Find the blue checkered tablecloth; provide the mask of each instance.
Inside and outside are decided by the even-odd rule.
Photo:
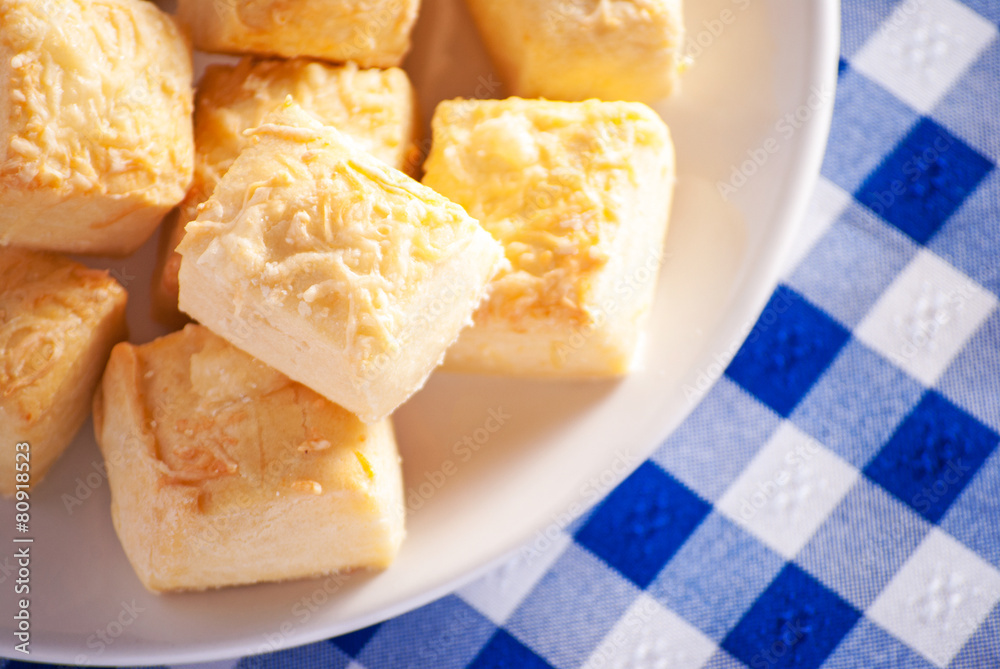
[[[1000,174],[1000,2],[993,0],[845,0],[839,85],[829,148],[793,263],[730,368],[680,428],[603,502],[543,548],[527,546],[496,572],[419,610],[343,637],[278,653],[204,665],[215,668],[323,667],[356,669],[537,667],[966,668],[1000,667]]]

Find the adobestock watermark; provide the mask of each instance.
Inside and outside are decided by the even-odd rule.
[[[412,512],[420,509],[444,486],[447,481],[458,473],[460,465],[469,462],[489,441],[497,433],[507,424],[512,416],[500,406],[489,410],[481,425],[454,442],[450,451],[453,457],[444,459],[435,470],[425,472],[422,480],[408,487],[406,493],[406,509]]]
[[[551,30],[558,27],[570,20],[579,20],[580,16],[580,8],[578,4],[567,0],[561,0],[558,2],[552,2],[546,3],[544,12],[542,18],[548,29]]]
[[[746,11],[752,5],[752,0],[731,0],[732,7],[723,8],[715,17],[703,20],[699,27],[689,29],[683,46],[684,62],[693,63],[706,51],[711,48],[722,35],[726,32],[727,28],[737,22],[739,14]]]
[[[363,21],[356,23],[354,27],[350,47],[347,51],[348,56],[357,56],[376,51],[379,46],[379,42],[386,38],[403,17],[407,10],[406,4],[400,0],[359,5],[359,8],[369,8]]]
[[[888,352],[890,359],[896,364],[905,367],[905,362],[936,350],[942,331],[957,319],[980,289],[972,280],[965,280],[962,284],[950,291],[943,291],[937,288],[928,281],[923,284],[922,293],[916,300],[912,309],[908,314],[896,316],[894,322],[897,332],[902,335],[903,341],[897,350]]]
[[[721,376],[744,344],[753,344],[775,324],[778,320],[799,298],[797,294],[790,291],[781,291],[773,302],[768,304],[755,322],[747,321],[725,349],[714,354],[712,362],[698,371],[693,385],[686,383],[681,387],[689,404],[693,404],[701,399]]]
[[[926,7],[926,0],[902,0],[894,9],[891,15],[885,20],[881,24],[878,31],[880,36],[887,36],[897,32],[905,26],[911,17],[915,15]]]
[[[458,607],[452,609],[449,616],[437,634],[425,638],[416,649],[416,655],[425,662],[420,662],[419,666],[449,666],[451,658],[449,651],[455,648],[457,644],[462,643],[481,628],[482,618],[469,607]],[[405,666],[415,666],[413,663]]]
[[[72,490],[63,493],[60,498],[67,513],[71,515],[98,491],[110,477],[109,470],[129,471],[129,453],[142,452],[146,447],[149,436],[131,431],[119,447],[107,453],[102,449],[102,459],[91,461],[89,469],[75,478]],[[170,405],[163,396],[158,396],[152,407],[152,415],[169,415]]]
[[[89,663],[98,658],[124,634],[126,630],[138,620],[141,614],[147,609],[137,604],[136,599],[128,601],[121,601],[118,615],[96,630],[86,638],[86,647],[92,652],[77,654],[74,661],[78,664]]]
[[[910,502],[912,507],[925,514],[931,511],[934,505],[941,501],[952,489],[966,478],[972,470],[972,466],[966,463],[960,457],[949,460],[937,480],[932,484],[924,487],[911,498]]]
[[[785,454],[782,468],[777,471],[769,478],[763,481],[759,481],[753,493],[740,499],[739,514],[744,521],[749,521],[762,509],[785,492],[786,486],[794,480],[795,474],[810,462],[822,451],[822,447],[816,439],[809,437],[804,441],[797,444]]]
[[[89,499],[95,492],[103,486],[108,477],[108,465],[103,459],[99,461],[95,460],[90,463],[90,469],[86,474],[76,477],[72,493],[62,493],[61,500],[68,514],[72,515],[78,507],[83,506],[85,501]],[[119,454],[118,458],[123,462],[125,460]]]
[[[811,630],[810,626],[799,617],[783,622],[778,636],[768,645],[760,650],[751,657],[750,666],[754,669],[767,669],[778,664],[781,659],[806,637]]]
[[[445,119],[446,123],[450,125],[461,123],[474,111],[476,101],[494,99],[502,87],[502,82],[496,78],[495,73],[490,72],[477,77],[476,84],[472,94],[461,100],[454,101],[446,107],[444,112],[435,112],[446,114]],[[414,146],[408,153],[401,171],[409,175],[419,175],[433,143],[433,136],[425,136],[418,142]]]
[[[870,209],[880,216],[884,216],[891,207],[898,202],[900,197],[906,194],[912,185],[919,181],[924,175],[938,166],[942,156],[948,152],[956,141],[939,129],[931,143],[918,153],[913,153],[899,168],[898,177],[891,180],[886,188],[865,195],[864,202]]]
[[[418,510],[443,487],[446,482],[459,471],[460,464],[470,461],[513,417],[501,407],[489,409],[481,425],[454,442],[450,451],[454,457],[445,459],[435,470],[427,472],[421,482],[410,486],[406,492],[406,512]],[[259,644],[254,652],[261,654],[279,651],[293,644],[298,628],[308,623],[353,577],[350,573],[339,572],[327,576],[313,591],[297,600],[289,610],[289,616],[272,632],[261,635]],[[447,638],[427,640],[418,651],[424,659],[436,659]],[[245,661],[248,667],[267,666],[264,658],[250,658]],[[220,529],[218,523],[209,530],[209,536],[196,538],[212,541],[211,533]],[[447,630],[443,635],[452,634]]]
[[[743,161],[731,165],[729,178],[725,181],[720,180],[716,182],[716,188],[723,200],[728,202],[730,197],[746,185],[769,161],[771,157],[780,152],[784,145],[820,111],[825,108],[836,92],[834,86],[825,84],[821,87],[814,86],[810,88],[810,93],[802,104],[781,116],[774,124],[772,134],[756,147],[747,150]]]
[[[566,511],[556,514],[544,528],[537,531],[534,537],[519,549],[518,555],[515,559],[527,564],[537,559],[554,545],[567,527],[586,510],[596,504],[608,494],[636,468],[643,459],[630,451],[617,449],[611,463],[598,474],[589,478],[578,488],[578,499],[572,503]]]
[[[622,666],[615,661],[619,656],[621,650],[634,643],[632,639],[636,632],[640,632],[647,627],[652,619],[658,614],[660,607],[655,601],[647,597],[642,597],[616,625],[616,629],[588,659],[582,669],[598,669],[614,665],[616,667]],[[653,655],[649,660],[657,659],[654,650]],[[662,666],[671,666],[669,663]]]
[[[275,631],[261,634],[254,652],[257,656],[247,658],[241,662],[241,666],[252,667],[271,667],[270,661],[260,655],[276,652],[293,645],[298,629],[309,622],[331,598],[337,595],[352,578],[350,573],[338,572],[327,576],[310,593],[299,598],[289,609],[287,617],[276,627]]]
[[[584,349],[588,343],[623,307],[650,293],[657,278],[664,258],[657,249],[650,249],[642,261],[628,273],[619,278],[614,287],[614,294],[606,298],[598,304],[586,309],[587,317],[582,323],[574,323],[567,336],[555,341],[554,352],[559,364],[564,365],[575,355]]]

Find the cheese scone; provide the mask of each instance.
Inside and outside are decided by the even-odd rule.
[[[90,269],[55,254],[0,247],[0,493],[7,496],[14,494],[17,482],[37,484],[69,444],[89,414],[92,396],[113,346],[126,337],[125,312],[127,293],[106,271]],[[16,452],[28,451],[28,456],[15,455],[17,443],[30,444]],[[27,470],[31,473],[17,481],[15,473]]]
[[[665,124],[643,103],[585,101],[577,103],[513,99],[498,101],[445,101],[438,106],[432,124],[432,146],[423,183],[460,204],[504,245],[510,265],[492,281],[490,297],[477,311],[474,323],[448,352],[445,370],[540,376],[604,376],[628,373],[653,297],[675,179],[673,146]]]
[[[125,552],[142,583],[151,591],[190,590],[299,578],[355,568],[389,566],[405,534],[401,468],[390,419],[366,426],[347,411],[237,349],[202,326],[190,326],[140,347],[125,343],[115,346],[93,405],[96,437],[107,465],[113,523]]]
[[[387,67],[399,65],[410,46],[410,34],[419,10],[419,0],[179,0],[179,17],[191,26],[196,48],[210,52],[247,53],[293,57],[304,56],[339,62],[353,61],[364,67]]]
[[[684,36],[681,0],[466,0],[490,54],[511,94],[522,96],[574,101],[592,98],[652,102],[669,96],[675,88],[683,63],[682,47]]]
[[[167,220],[161,233],[160,256],[152,285],[153,312],[157,319],[171,325],[179,325],[185,320],[177,309],[177,274],[181,259],[175,250],[183,235],[184,226],[197,216],[197,207],[211,195],[222,176],[250,140],[244,132],[257,126],[290,95],[305,109],[318,117],[324,124],[331,125],[348,134],[361,146],[378,158],[398,169],[415,171],[416,165],[414,136],[417,128],[414,90],[405,72],[399,69],[359,69],[356,65],[336,66],[303,59],[284,60],[243,58],[236,66],[216,65],[207,69],[198,87],[194,117],[196,157],[193,182],[177,216]]]
[[[231,342],[371,423],[382,419],[421,387],[483,298],[487,284],[503,262],[503,247],[460,207],[365,152],[347,136],[323,124],[290,101],[252,132],[255,142],[238,157],[187,230],[178,250],[182,257],[179,276],[181,309]]]
[[[181,201],[191,180],[193,164],[191,49],[171,18],[150,2],[137,0],[0,0],[0,244],[69,252],[121,255],[133,252],[148,238],[166,212]]]

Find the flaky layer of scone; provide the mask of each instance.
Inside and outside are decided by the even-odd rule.
[[[456,204],[364,152],[347,137],[290,102],[254,131],[255,143],[239,156],[188,229],[180,247],[180,308],[238,346],[370,422],[380,420],[421,387],[483,297],[487,283],[502,264],[502,247]]]
[[[512,98],[500,101],[458,100],[440,103],[433,118],[433,141],[423,182],[461,205],[504,245],[510,266],[492,280],[490,298],[477,310],[474,327],[467,329],[448,353],[446,369],[532,375],[603,375],[627,373],[653,296],[674,183],[674,156],[669,134],[662,120],[643,103],[589,101],[573,103]]]
[[[410,34],[419,10],[419,0],[249,0],[179,0],[179,16],[191,27],[196,48],[207,51],[233,53],[250,53],[288,57],[306,56],[337,62],[353,61],[364,67],[389,67],[399,65],[410,46]]]
[[[3,0],[0,9],[0,244],[80,253],[127,254],[138,248],[149,236],[165,213],[182,199],[191,180],[193,164],[191,61],[190,48],[170,17],[144,0]]]
[[[351,136],[362,147],[396,169],[413,171],[416,167],[414,139],[416,109],[414,91],[405,72],[399,69],[360,69],[355,65],[337,66],[305,59],[284,60],[244,58],[236,66],[220,65],[209,66],[200,82],[196,98],[194,118],[196,152],[194,178],[177,217],[165,221],[160,248],[160,260],[152,281],[154,314],[159,320],[172,324],[183,320],[177,310],[177,275],[181,257],[173,251],[183,236],[183,227],[197,216],[197,207],[211,195],[219,181],[239,154],[251,142],[245,131],[256,127],[289,96],[323,122]]]
[[[681,0],[466,0],[481,35],[510,93],[521,96],[576,101],[592,98],[652,102],[668,96],[676,89],[679,74],[684,65],[682,50],[684,31]]]
[[[405,532],[401,469],[390,420],[365,425],[347,411],[237,349],[202,326],[192,325],[140,347],[125,343],[115,347],[94,403],[95,432],[107,465],[114,524],[123,547],[141,582],[152,591],[201,589],[312,576],[346,569],[387,566],[394,559]]]
[[[15,447],[20,441],[30,444],[30,484],[37,484],[68,445],[90,412],[91,399],[112,347],[126,336],[125,321],[126,291],[105,271],[93,270],[54,254],[0,247],[0,494],[11,496],[16,489],[15,468]]]

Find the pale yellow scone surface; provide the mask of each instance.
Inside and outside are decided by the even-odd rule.
[[[384,568],[393,561],[404,535],[404,512],[400,463],[390,420],[366,426],[348,412],[255,359],[198,325],[192,325],[140,347],[125,343],[115,347],[94,404],[96,436],[107,465],[114,525],[126,554],[143,584],[152,591],[192,590],[313,576],[354,568]]]
[[[674,184],[674,154],[667,128],[655,113],[642,103],[588,101],[573,103],[512,98],[500,101],[455,100],[440,103],[433,118],[433,142],[423,182],[461,205],[504,245],[510,265],[492,281],[490,297],[477,311],[474,324],[447,353],[446,369],[541,376],[600,376],[627,373],[652,300]]]
[[[126,291],[105,271],[90,269],[57,255],[12,248],[0,248],[0,494],[9,496],[15,492],[15,445],[21,442],[29,443],[30,484],[37,484],[71,441],[90,412],[91,399],[112,347],[126,337],[125,322]]]
[[[288,95],[323,122],[348,134],[365,150],[397,169],[415,169],[414,142],[416,108],[413,88],[405,72],[399,69],[360,69],[354,64],[339,66],[303,59],[256,59],[247,57],[234,66],[214,65],[209,67],[200,81],[196,97],[194,119],[196,156],[193,182],[176,219],[167,221],[160,249],[161,258],[153,280],[154,313],[158,319],[170,323],[177,322],[177,275],[181,257],[173,251],[182,237],[184,226],[197,216],[197,207],[211,195],[218,182],[238,155],[251,142],[245,131],[259,126],[266,115],[281,105]]]
[[[139,0],[0,0],[0,244],[79,253],[130,254],[150,236],[163,215],[183,198],[193,171],[191,49],[173,21],[152,3]]]
[[[466,0],[484,41],[510,93],[521,96],[576,101],[592,98],[652,102],[669,96],[677,86],[678,75],[684,66],[682,51],[684,36],[681,0]]]
[[[419,0],[179,0],[179,16],[191,27],[196,48],[208,51],[232,53],[250,53],[288,57],[304,56],[339,62],[353,61],[364,67],[389,67],[399,65],[410,46],[410,34],[419,10]]]
[[[363,151],[351,139],[289,102],[254,131],[255,142],[238,157],[188,229],[177,251],[183,256],[179,276],[181,309],[239,347],[371,422],[382,419],[420,387],[473,313],[503,259],[502,247],[462,208]]]

